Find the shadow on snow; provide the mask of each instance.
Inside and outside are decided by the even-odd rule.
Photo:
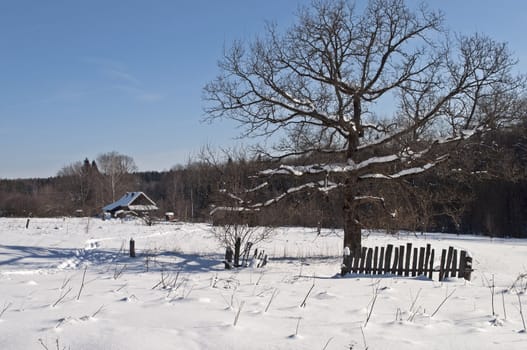
[[[13,271],[53,269],[81,269],[85,266],[106,269],[115,265],[126,265],[127,272],[168,271],[175,270],[189,272],[206,272],[223,270],[223,256],[219,254],[189,254],[178,252],[159,251],[153,254],[139,251],[134,258],[128,256],[128,252],[113,250],[62,248],[7,245],[0,245],[0,270],[9,268]]]

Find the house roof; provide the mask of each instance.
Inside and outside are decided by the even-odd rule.
[[[127,192],[125,195],[115,202],[104,207],[102,211],[109,212],[121,209],[126,209],[134,211],[144,211],[157,210],[158,208],[155,203],[148,196],[142,192]]]

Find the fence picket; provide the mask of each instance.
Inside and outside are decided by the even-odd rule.
[[[377,273],[379,274],[383,274],[386,272],[383,270],[384,264],[384,258],[385,252],[385,248],[384,246],[380,248],[379,260],[378,264]]]
[[[378,256],[379,250],[377,246],[375,247],[374,248],[373,257],[372,274],[377,274],[378,272],[377,266],[378,264]]]
[[[372,248],[368,248],[367,251],[366,262],[365,269],[365,273],[367,274],[371,274],[372,272],[372,260],[373,250]]]
[[[431,245],[429,244],[426,245],[425,258],[424,267],[424,271],[423,271],[425,275],[427,275],[429,271],[430,267],[429,266],[430,257],[431,249]]]
[[[472,261],[473,263],[472,257],[468,254],[466,254],[465,261],[465,276],[464,278],[469,281],[471,280],[472,268]]]
[[[465,267],[466,251],[462,250],[460,252],[459,268],[458,275],[459,278],[465,278]]]
[[[349,264],[345,272],[376,275],[389,273],[400,276],[426,276],[430,279],[433,279],[433,272],[439,272],[439,276],[438,280],[442,281],[450,277],[459,277],[470,281],[472,269],[472,259],[465,250],[458,250],[451,246],[446,249],[442,249],[440,259],[439,268],[435,267],[435,249],[432,249],[431,244],[427,244],[426,247],[412,247],[412,243],[407,243],[404,245],[395,246],[389,243],[386,247],[362,247],[358,256],[351,255],[348,260]]]
[[[442,281],[444,278],[445,267],[446,259],[446,249],[442,249],[440,264],[439,279],[439,281]]]
[[[428,275],[429,273],[429,279],[433,279],[434,264],[435,254],[435,249],[431,249],[429,265]]]
[[[363,247],[361,251],[360,262],[359,269],[359,273],[364,273],[365,268],[365,264],[367,248],[365,247]]]
[[[448,278],[450,275],[452,267],[452,261],[454,248],[451,246],[448,248],[447,259],[444,274],[444,278]]]
[[[404,262],[405,249],[404,245],[401,245],[399,248],[399,255],[398,270],[397,274],[400,276],[404,275],[403,274]]]
[[[399,254],[399,247],[395,247],[394,250],[394,258],[392,268],[392,274],[396,274],[398,270]]]
[[[415,277],[417,274],[417,269],[418,253],[418,249],[419,248],[415,247],[413,249],[413,253],[412,270],[412,277]]]
[[[452,262],[452,266],[451,277],[456,277],[457,273],[458,273],[457,266],[457,249],[454,249],[453,254]]]
[[[358,273],[359,266],[360,260],[360,255],[358,256],[354,256],[353,259],[353,265],[352,269],[353,273]]]
[[[425,252],[425,247],[420,247],[419,252],[418,272],[417,270],[418,277],[419,276],[423,275],[424,270],[424,266]]]
[[[405,265],[404,276],[409,276],[410,274],[410,267],[412,248],[412,243],[407,243],[406,246],[406,254]]]
[[[386,274],[391,272],[390,267],[392,251],[393,251],[393,246],[392,244],[388,244],[386,250],[385,265],[384,269],[384,273]]]

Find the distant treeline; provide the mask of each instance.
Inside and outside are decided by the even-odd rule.
[[[384,199],[377,202],[366,202],[359,208],[361,224],[366,228],[379,228],[389,230],[437,231],[480,234],[496,236],[527,237],[527,134],[525,126],[511,130],[494,132],[480,139],[459,146],[446,162],[419,176],[373,183],[363,180],[364,193]],[[240,193],[265,181],[268,185],[261,191],[256,191],[252,200],[256,202],[277,197],[306,180],[288,176],[274,176],[268,179],[258,175],[258,171],[277,165],[273,161],[234,155],[225,161],[216,162],[206,157],[163,172],[144,172],[122,173],[119,177],[106,175],[99,171],[96,162],[87,159],[72,171],[60,171],[58,176],[45,179],[0,180],[0,216],[50,216],[99,215],[102,207],[129,191],[144,191],[160,208],[156,215],[162,218],[165,212],[174,212],[177,219],[187,221],[235,220],[233,212],[216,211],[214,219],[210,214],[215,207],[238,205],[229,193]],[[342,194],[337,189],[327,194],[312,188],[286,197],[256,213],[245,213],[244,221],[260,225],[296,225],[316,227],[342,227]],[[296,163],[312,163],[315,159],[295,159]],[[339,180],[335,174],[333,181]]]

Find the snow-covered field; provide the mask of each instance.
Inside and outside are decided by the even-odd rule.
[[[84,218],[32,219],[27,230],[25,219],[1,218],[0,223],[0,349],[260,349],[480,349],[527,349],[527,339],[520,313],[520,300],[527,315],[527,277],[520,280],[511,288],[518,276],[527,273],[527,241],[437,234],[387,236],[378,232],[365,233],[363,244],[369,246],[411,242],[418,247],[430,242],[435,249],[451,246],[468,250],[474,258],[474,270],[472,281],[453,279],[440,283],[419,277],[369,276],[352,275],[342,278],[336,274],[340,271],[342,231],[322,230],[320,237],[314,229],[294,228],[277,228],[275,238],[259,246],[271,256],[268,265],[261,269],[223,270],[223,250],[213,238],[207,224],[162,224],[149,227],[138,221],[106,221]],[[128,241],[132,236],[136,242],[137,258],[128,258]]]

